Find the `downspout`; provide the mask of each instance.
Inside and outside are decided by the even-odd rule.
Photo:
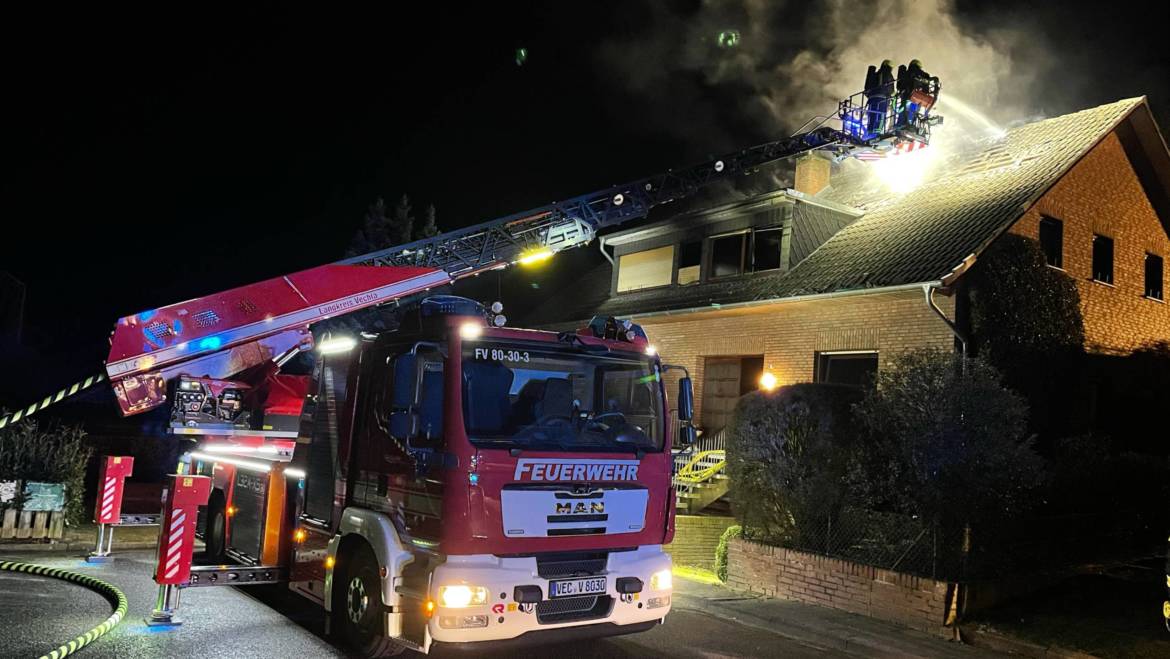
[[[616,268],[616,264],[614,258],[610,256],[606,249],[605,241],[605,237],[603,236],[598,239],[599,244],[599,248],[601,253],[604,257],[611,265],[611,266]]]
[[[973,266],[976,260],[975,254],[970,254],[938,282],[923,283],[922,288],[927,306],[945,323],[961,346],[961,355],[963,359],[963,370],[966,371],[966,360],[968,356],[969,339],[965,331],[960,328],[956,322],[948,318],[935,302],[933,296],[936,290],[949,293],[954,291],[953,284],[967,271]]]
[[[960,330],[956,323],[947,317],[940,307],[938,307],[933,297],[934,291],[939,290],[947,291],[947,287],[933,283],[921,285],[924,293],[925,300],[929,308],[945,323],[961,346],[961,355],[965,361],[968,355],[968,340],[964,332]]]
[[[947,326],[961,346],[961,370],[963,375],[967,374],[968,348],[969,340],[965,332],[938,307],[933,297],[935,291],[952,292],[955,281],[975,263],[976,256],[972,254],[966,258],[938,283],[923,284],[922,288],[927,305]],[[963,531],[963,540],[960,557],[960,573],[949,594],[949,603],[944,625],[952,628],[953,640],[961,641],[960,623],[967,608],[969,593],[968,585],[965,581],[967,574],[967,562],[971,548],[971,526],[965,523]]]
[[[970,547],[970,525],[964,525],[964,538],[960,556],[960,574],[957,581],[949,589],[948,603],[944,626],[951,627],[953,640],[961,641],[959,624],[965,611],[968,591],[962,580],[965,576],[967,559]],[[935,302],[933,295],[936,290],[947,291],[948,287],[938,284],[923,284],[922,288],[927,306],[945,323],[961,346],[961,372],[965,377],[967,370],[968,339],[953,320],[948,318]]]

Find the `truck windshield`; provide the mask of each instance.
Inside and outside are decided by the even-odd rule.
[[[652,360],[605,354],[592,354],[535,344],[465,341],[462,358],[463,411],[468,437],[477,446],[547,450],[660,452],[663,447],[662,399],[659,370]]]

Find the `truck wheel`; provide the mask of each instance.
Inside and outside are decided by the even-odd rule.
[[[221,562],[225,554],[226,542],[226,504],[223,496],[217,493],[212,496],[208,506],[206,518],[206,527],[204,531],[204,558],[216,562]]]
[[[370,658],[396,656],[406,649],[383,635],[383,610],[378,566],[371,550],[364,546],[356,548],[351,554],[348,565],[334,582],[334,602],[332,616],[340,622],[339,626],[343,640],[359,657]]]

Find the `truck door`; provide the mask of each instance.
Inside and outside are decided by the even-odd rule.
[[[325,572],[323,561],[327,544],[335,533],[340,507],[344,504],[346,489],[346,463],[349,453],[349,436],[351,413],[351,354],[323,355],[318,362],[308,398],[305,403],[293,463],[305,471],[303,488],[299,493],[296,523],[299,538],[294,546],[290,588],[323,603]]]

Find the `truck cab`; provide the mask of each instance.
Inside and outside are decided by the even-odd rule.
[[[572,334],[497,327],[481,304],[462,298],[445,296],[426,298],[397,331],[360,339],[350,351],[322,356],[314,374],[291,467],[306,474],[291,498],[297,507],[291,588],[321,603],[330,613],[330,624],[361,653],[376,656],[404,647],[515,645],[642,631],[662,622],[671,605],[671,560],[661,547],[672,540],[671,432],[662,365],[637,326],[610,321]],[[680,418],[689,418],[689,378],[681,389]]]

